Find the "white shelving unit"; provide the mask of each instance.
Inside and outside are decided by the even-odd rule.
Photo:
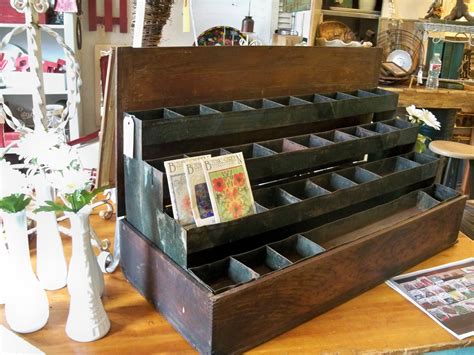
[[[6,88],[0,89],[0,94],[4,95],[7,102],[22,106],[26,108],[31,108],[32,103],[31,98],[31,73],[27,72],[11,72],[7,73],[3,72]],[[53,104],[61,100],[67,100],[67,89],[69,80],[67,74],[49,73],[44,73],[44,84],[46,100],[46,104]],[[75,39],[75,14],[64,14],[64,25],[50,24],[44,25],[55,30],[64,38],[66,43],[73,51],[77,50]],[[66,59],[62,49],[53,38],[42,32],[42,45],[43,59],[56,62],[58,58]],[[75,139],[80,137],[81,133],[80,119],[82,111],[80,106],[78,109],[78,116],[69,122],[69,131],[70,139]],[[10,43],[18,46],[27,52],[27,48],[26,31],[19,35],[12,37]],[[0,38],[2,38],[15,27],[22,24],[0,23]]]

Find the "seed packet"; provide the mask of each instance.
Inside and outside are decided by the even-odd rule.
[[[215,223],[215,219],[209,192],[201,162],[200,160],[185,164],[185,171],[187,187],[190,198],[191,208],[195,223],[198,227]]]
[[[164,162],[168,183],[174,218],[182,225],[188,225],[194,223],[194,220],[191,208],[190,197],[188,191],[184,169],[184,164],[205,159],[210,157],[210,155],[201,156],[167,161]]]
[[[256,213],[255,205],[251,188],[242,152],[231,154],[205,159],[201,161],[210,196],[216,222],[225,222],[237,219],[252,214]]]

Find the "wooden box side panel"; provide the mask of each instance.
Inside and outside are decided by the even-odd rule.
[[[124,48],[117,49],[116,77],[117,89],[116,134],[116,156],[117,212],[118,216],[125,215],[123,165],[123,112],[143,110],[166,106],[173,106],[259,97],[281,96],[366,88],[371,88],[377,86],[382,51],[378,49],[354,48],[280,47],[231,47],[141,48]],[[351,66],[345,64],[349,55],[351,59]]]
[[[428,213],[399,225],[361,239],[328,252],[320,257],[306,261],[295,267],[274,275],[215,297],[215,304],[213,314],[213,352],[223,354],[243,351],[274,337],[340,304],[446,248],[453,244],[456,240],[465,199],[461,197],[434,209]]]
[[[140,233],[122,219],[117,228],[120,228],[121,238],[120,244],[121,250],[121,265],[122,271],[129,282],[166,317],[169,322],[197,349],[210,348],[212,335],[211,331],[212,327],[212,307],[209,292],[200,287],[179,267],[175,264],[148,241],[141,237]]]
[[[283,47],[261,46],[257,47],[202,47],[134,48],[126,47],[118,48],[119,89],[122,97],[121,106],[131,110],[136,110],[170,106],[175,106],[263,97],[272,97],[344,90],[345,91],[377,87],[381,53],[381,49],[351,48]],[[347,57],[351,57],[351,66],[347,65]]]

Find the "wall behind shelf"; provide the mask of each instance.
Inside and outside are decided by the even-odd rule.
[[[131,26],[132,16],[132,1],[129,1],[128,17],[129,21],[128,32],[124,34],[119,32],[118,26],[114,26],[113,32],[105,32],[101,25],[98,30],[93,32],[88,31],[88,3],[83,1],[83,10],[85,14],[82,18],[83,36],[83,48],[78,54],[81,63],[83,84],[82,96],[83,108],[83,119],[82,126],[84,135],[100,128],[96,125],[95,114],[94,57],[95,45],[102,44],[120,46],[131,46],[133,34]],[[242,18],[247,14],[249,1],[243,0],[224,1],[220,0],[199,0],[193,2],[197,30],[198,34],[211,27],[222,25],[234,26],[240,29]],[[255,30],[264,43],[269,44],[271,36],[276,25],[278,14],[278,0],[261,0],[252,2],[252,8],[251,13],[255,21]],[[183,0],[175,0],[169,20],[163,31],[163,36],[160,46],[191,46],[193,42],[193,33],[182,33],[182,14]],[[118,16],[119,11],[117,2],[114,2],[114,16]],[[98,10],[99,17],[102,10]]]

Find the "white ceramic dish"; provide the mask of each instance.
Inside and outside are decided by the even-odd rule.
[[[399,49],[392,51],[387,57],[386,61],[388,62],[392,62],[396,64],[402,68],[407,71],[410,71],[411,68],[413,63],[412,59],[410,55],[407,51]]]
[[[352,42],[347,43],[339,39],[329,40],[329,41],[324,38],[317,38],[316,41],[318,46],[325,47],[363,47],[367,48],[372,47],[372,43],[370,42],[365,42],[363,43],[355,41],[350,41]]]

